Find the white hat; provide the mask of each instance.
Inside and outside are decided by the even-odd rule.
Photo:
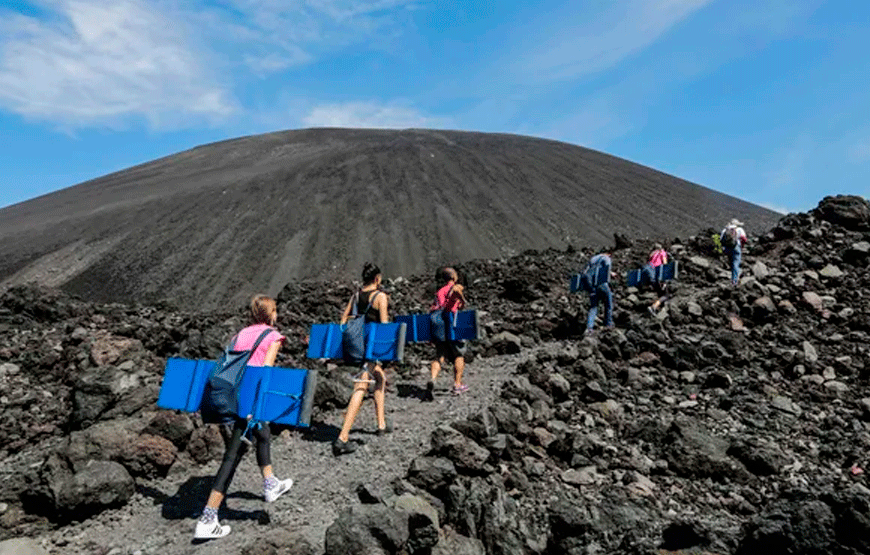
[[[742,221],[741,223],[738,219],[735,218],[731,220],[729,225],[738,226],[742,226],[744,225]]]

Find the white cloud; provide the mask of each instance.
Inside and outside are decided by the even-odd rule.
[[[124,0],[107,4],[99,0],[61,0],[45,4],[51,17],[39,19],[9,12],[0,15],[0,107],[33,119],[48,120],[62,127],[72,128],[89,125],[120,125],[130,117],[145,117],[155,127],[177,119],[183,114],[202,119],[223,118],[234,111],[234,104],[228,93],[206,69],[203,59],[186,45],[187,38],[176,21],[155,4],[138,0]]]
[[[301,119],[304,125],[314,127],[388,128],[403,128],[444,127],[448,126],[448,119],[440,118],[426,115],[411,107],[395,104],[380,104],[372,102],[351,102],[345,103],[315,106]]]
[[[240,60],[259,76],[315,61],[318,54],[367,40],[381,38],[400,25],[395,16],[400,8],[412,9],[421,5],[421,0],[228,0],[226,9],[214,7],[194,13],[193,17],[203,22],[202,26],[212,37],[232,46],[224,53],[231,57],[240,55]]]
[[[262,77],[315,61],[324,53],[366,40],[378,40],[400,25],[396,14],[422,5],[422,0],[226,0],[220,3],[167,0],[36,0],[40,15],[30,17],[9,8],[0,8],[0,109],[32,119],[46,121],[66,130],[95,126],[124,127],[141,118],[153,128],[188,126],[225,121],[242,110],[231,91],[247,88],[251,76]],[[410,117],[395,108],[393,117],[401,119]]]
[[[677,24],[696,11],[711,3],[714,0],[628,0],[610,4],[610,8],[601,13],[580,12],[573,14],[573,18],[558,28],[550,31],[555,38],[545,42],[520,63],[525,73],[531,73],[540,79],[565,79],[589,74],[610,68],[629,56],[650,46]]]

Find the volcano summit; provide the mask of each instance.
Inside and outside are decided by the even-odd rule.
[[[610,155],[555,141],[513,135],[424,130],[309,129],[246,137],[194,148],[0,210],[0,286],[36,281],[96,301],[154,301],[162,298],[209,308],[246,299],[254,290],[275,294],[287,282],[301,278],[346,278],[355,275],[365,260],[377,261],[388,275],[427,272],[441,263],[507,256],[529,248],[608,244],[614,232],[663,239],[692,233],[739,216],[753,233],[774,225],[777,214],[763,208]]]

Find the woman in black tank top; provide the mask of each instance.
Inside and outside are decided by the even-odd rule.
[[[373,303],[374,298],[378,293],[382,293],[378,288],[371,290],[365,292],[362,288],[358,293],[357,310],[357,314],[364,315],[366,322],[373,322],[378,323],[382,322],[380,311]]]
[[[338,437],[333,444],[333,454],[337,456],[355,451],[358,445],[349,440],[349,434],[370,384],[374,385],[374,401],[379,435],[389,432],[385,417],[385,402],[386,376],[380,364],[368,362],[363,365],[363,370],[354,380],[354,390],[348,405],[342,429]],[[380,288],[382,277],[380,269],[371,263],[366,263],[362,272],[363,286],[349,301],[341,318],[341,324],[345,324],[355,311],[368,322],[389,323],[388,308],[389,298]]]

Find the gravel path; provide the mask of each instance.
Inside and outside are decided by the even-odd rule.
[[[231,485],[225,510],[221,514],[222,523],[231,525],[234,531],[225,539],[194,545],[191,540],[195,519],[203,505],[219,460],[204,466],[192,464],[183,472],[184,465],[165,479],[144,484],[126,507],[105,512],[82,523],[70,525],[39,539],[49,553],[116,555],[161,555],[237,553],[255,537],[275,528],[281,527],[305,539],[319,552],[323,552],[324,532],[341,510],[355,501],[354,487],[361,483],[385,483],[404,475],[412,459],[428,450],[431,431],[438,425],[471,415],[492,402],[504,380],[512,375],[518,363],[529,355],[525,354],[478,359],[466,366],[466,380],[471,389],[460,397],[451,396],[452,368],[446,368],[439,377],[434,402],[424,403],[417,398],[428,372],[420,371],[416,380],[391,384],[387,399],[387,417],[394,422],[395,432],[382,437],[372,434],[376,427],[373,405],[367,398],[350,437],[366,442],[355,453],[336,458],[331,453],[331,439],[342,422],[343,410],[331,411],[318,433],[285,432],[273,439],[272,454],[274,468],[279,478],[292,477],[295,482],[293,489],[273,505],[264,504],[261,497],[261,480],[253,453],[246,454]]]

